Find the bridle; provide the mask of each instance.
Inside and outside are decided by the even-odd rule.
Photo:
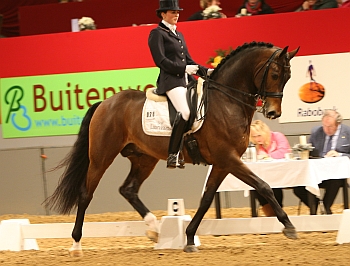
[[[267,97],[274,98],[283,98],[283,92],[267,92],[266,90],[267,78],[269,70],[272,62],[286,69],[291,67],[287,65],[283,65],[278,62],[274,60],[277,53],[283,49],[277,49],[266,61],[259,69],[255,74],[254,79],[259,74],[261,70],[265,67],[262,80],[260,86],[257,93],[253,94],[239,90],[229,86],[222,84],[211,79],[205,75],[205,77],[201,77],[205,80],[205,89],[212,88],[218,90],[227,96],[234,99],[239,102],[259,112],[262,112]],[[255,99],[255,104],[260,98],[262,101],[262,106],[258,109],[254,104],[254,106],[242,101],[241,100],[222,90],[220,87],[226,88],[244,95],[244,96],[251,97]]]
[[[283,49],[277,49],[255,74],[254,78],[256,78],[256,77],[265,65],[266,65],[263,75],[262,81],[260,87],[260,88],[257,94],[264,100],[266,97],[277,98],[282,98],[283,96],[283,92],[268,92],[266,91],[266,87],[267,77],[271,63],[274,63],[281,66],[285,68],[290,68],[290,66],[284,66],[279,63],[276,61],[274,59],[278,51],[280,51]]]

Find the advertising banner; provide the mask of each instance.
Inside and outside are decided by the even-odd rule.
[[[350,92],[350,53],[339,53],[335,54],[330,54],[303,56],[294,57],[291,61],[291,68],[292,76],[285,86],[282,107],[282,115],[279,119],[279,123],[315,121],[320,121],[325,109],[332,109],[336,110],[346,119],[350,118],[349,106]]]
[[[123,90],[133,89],[143,91],[154,86],[159,72],[158,68],[153,67],[151,68],[146,68],[77,73],[7,78],[0,79],[1,98],[1,114],[3,138],[15,138],[45,136],[52,136],[78,134],[80,124],[88,108],[96,102],[101,101]]]

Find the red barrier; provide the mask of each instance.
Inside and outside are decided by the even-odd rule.
[[[0,78],[9,77],[92,71],[149,67],[154,66],[147,44],[148,34],[153,26],[126,27],[73,33],[64,33],[0,39],[1,48],[0,53],[1,62],[0,67]],[[177,25],[179,30],[184,33],[191,55],[198,63],[205,64],[209,57],[215,56],[215,50],[233,48],[246,42],[257,41],[270,42],[281,47],[289,45],[291,50],[301,46],[298,56],[316,54],[350,52],[349,33],[348,28],[350,17],[350,8],[303,12],[299,12],[238,18],[233,18],[205,21],[181,22]],[[327,23],[322,23],[326,18],[330,18]]]

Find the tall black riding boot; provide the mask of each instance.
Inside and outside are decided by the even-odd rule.
[[[169,145],[168,153],[169,155],[167,159],[167,168],[176,168],[177,164],[177,157],[183,137],[184,132],[186,128],[187,122],[182,118],[182,114],[178,111],[175,118]],[[183,163],[180,168],[184,168]]]

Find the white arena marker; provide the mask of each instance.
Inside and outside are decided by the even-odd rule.
[[[185,215],[185,211],[184,200],[182,199],[168,199],[168,216],[181,216]]]
[[[350,243],[350,209],[346,209],[343,211],[343,215],[341,219],[339,228],[336,241],[339,244]]]
[[[185,247],[187,240],[185,233],[185,222],[191,222],[191,215],[183,215],[181,216],[162,216],[160,224],[160,231],[157,243],[154,248],[157,249],[182,249]],[[198,237],[199,236],[195,236],[195,245],[200,247],[200,241]]]
[[[23,250],[39,250],[36,239],[24,239],[22,230],[21,225],[30,225],[29,219],[10,219],[8,220],[2,220],[0,226],[0,250],[20,251]]]

